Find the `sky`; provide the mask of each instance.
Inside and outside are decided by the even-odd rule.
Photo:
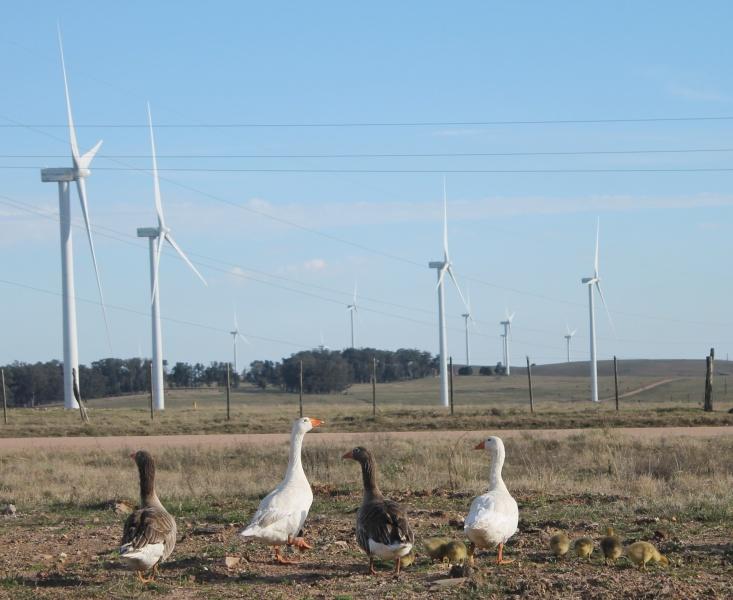
[[[470,331],[472,364],[493,364],[501,360],[499,321],[512,311],[511,364],[565,361],[565,328],[577,329],[570,348],[572,360],[588,360],[588,297],[580,278],[592,275],[596,222],[600,221],[600,277],[611,319],[597,301],[598,358],[702,358],[712,346],[720,358],[733,349],[731,262],[733,211],[733,64],[728,27],[733,17],[732,3],[545,2],[267,2],[162,2],[86,3],[57,1],[7,4],[0,27],[0,266],[0,363],[61,359],[61,290],[57,189],[40,181],[39,168],[71,166],[57,28],[62,31],[73,111],[82,152],[104,139],[87,184],[91,220],[111,331],[108,343],[77,195],[72,194],[80,362],[87,364],[104,357],[151,356],[148,241],[136,237],[136,228],[156,225],[145,102],[152,106],[165,217],[174,237],[209,283],[205,287],[171,250],[163,253],[160,279],[164,356],[169,362],[231,360],[234,310],[249,344],[239,343],[239,368],[256,359],[277,359],[320,344],[336,350],[350,346],[348,305],[357,284],[356,345],[391,349],[413,347],[438,353],[436,275],[427,262],[442,259],[442,185],[446,178],[451,261],[476,323]],[[449,352],[456,362],[465,362],[463,303],[451,283],[446,290]]]

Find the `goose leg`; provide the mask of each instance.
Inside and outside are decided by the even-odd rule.
[[[153,581],[152,577],[150,578],[145,578],[143,575],[143,571],[136,571],[138,577],[141,583],[146,584],[147,584]]]
[[[303,537],[289,537],[287,543],[288,545],[297,547],[302,553],[306,549],[312,549],[313,547],[307,543]]]
[[[279,546],[274,546],[275,557],[274,558],[276,563],[284,565],[293,564],[297,564],[297,561],[291,560],[286,558],[282,556]]]
[[[395,576],[399,576],[400,572],[401,564],[401,557],[398,557],[395,562],[395,567],[394,572]]]
[[[514,561],[511,559],[504,559],[503,556],[503,549],[504,543],[499,543],[498,548],[497,565],[508,564],[512,563]]]
[[[369,571],[371,575],[377,575],[377,573],[375,569],[374,568],[374,558],[370,556],[369,561]]]

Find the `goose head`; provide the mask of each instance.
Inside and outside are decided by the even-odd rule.
[[[344,459],[351,459],[356,461],[362,464],[369,462],[372,457],[370,452],[366,448],[362,447],[355,447],[355,448],[345,453],[342,457]]]
[[[504,451],[504,445],[502,440],[498,437],[494,436],[490,436],[476,445],[474,449],[479,450],[486,450],[489,454],[493,456]]]
[[[308,432],[314,428],[322,425],[325,421],[315,418],[307,417],[303,417],[295,420],[293,424],[293,433],[297,433],[302,435]]]

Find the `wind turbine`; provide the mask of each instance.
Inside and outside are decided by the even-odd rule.
[[[464,319],[465,331],[466,364],[467,367],[470,367],[470,355],[469,332],[469,319],[474,326],[476,325],[471,312],[470,294],[467,290],[467,295],[466,312],[461,315]]]
[[[504,333],[502,334],[504,350],[504,357],[505,361],[506,375],[510,375],[510,364],[509,341],[511,333],[511,325],[515,314],[513,311],[510,315],[507,308],[505,311],[506,319],[500,322],[504,329]]]
[[[238,338],[245,342],[245,343],[249,343],[247,339],[240,333],[238,323],[236,309],[235,307],[234,314],[234,330],[229,332],[233,338],[233,364],[234,372],[238,374],[237,361],[237,340]]]
[[[567,362],[570,363],[570,345],[571,339],[577,331],[577,329],[570,331],[569,327],[566,323],[566,333],[564,337],[566,341],[567,357]]]
[[[72,115],[60,28],[58,28],[58,37],[64,83],[70,144],[73,166],[62,168],[46,168],[41,170],[41,182],[58,182],[62,286],[63,370],[64,409],[78,409],[79,405],[74,395],[73,373],[78,371],[78,345],[75,296],[70,197],[70,183],[75,181],[87,233],[108,340],[111,348],[111,339],[94,246],[88,208],[85,180],[91,173],[90,164],[102,144],[101,140],[85,154],[80,154]]]
[[[347,309],[350,314],[350,322],[351,344],[351,349],[355,348],[354,333],[354,321],[355,313],[358,313],[357,300],[357,285],[355,281],[352,304],[347,305]]]
[[[437,285],[439,318],[439,353],[440,375],[440,394],[441,402],[444,407],[449,407],[447,349],[447,337],[445,315],[445,273],[447,272],[454,284],[465,306],[466,302],[454,275],[449,255],[448,244],[447,215],[447,204],[446,183],[444,177],[443,186],[444,195],[443,218],[443,245],[444,255],[442,261],[429,261],[429,268],[435,268],[438,281]]]
[[[170,229],[166,226],[162,207],[151,113],[149,103],[147,107],[152,154],[155,207],[158,219],[158,226],[151,228],[137,228],[137,237],[147,237],[149,242],[152,298],[151,302],[152,314],[152,389],[154,408],[159,411],[165,408],[164,392],[162,338],[160,319],[159,280],[159,266],[164,241],[167,241],[204,284],[207,285],[206,281],[186,256],[170,234]]]
[[[600,286],[599,265],[599,218],[597,224],[595,252],[594,267],[594,276],[581,279],[582,285],[588,285],[590,322],[590,364],[591,386],[591,400],[598,403],[597,359],[596,354],[596,343],[593,288],[596,287],[602,301],[612,328],[613,324]]]

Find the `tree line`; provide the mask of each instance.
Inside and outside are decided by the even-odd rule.
[[[323,393],[342,392],[354,383],[369,383],[374,375],[378,383],[422,378],[436,375],[438,371],[438,358],[427,352],[415,349],[381,350],[374,348],[347,349],[342,351],[320,348],[298,352],[280,361],[256,360],[240,373],[229,372],[231,385],[236,388],[242,380],[260,388],[296,392],[300,390],[301,362],[304,393]],[[123,359],[107,358],[79,367],[79,386],[84,399],[148,392],[150,388],[150,361],[137,358]],[[9,406],[24,406],[29,407],[63,402],[63,382],[62,363],[56,359],[48,362],[27,363],[17,362],[4,366],[8,402]],[[228,362],[195,363],[177,362],[171,366],[164,361],[166,386],[170,388],[189,388],[226,385]],[[481,375],[501,374],[503,370],[500,364],[495,367],[481,367]],[[472,374],[473,369],[464,367],[458,374]]]

